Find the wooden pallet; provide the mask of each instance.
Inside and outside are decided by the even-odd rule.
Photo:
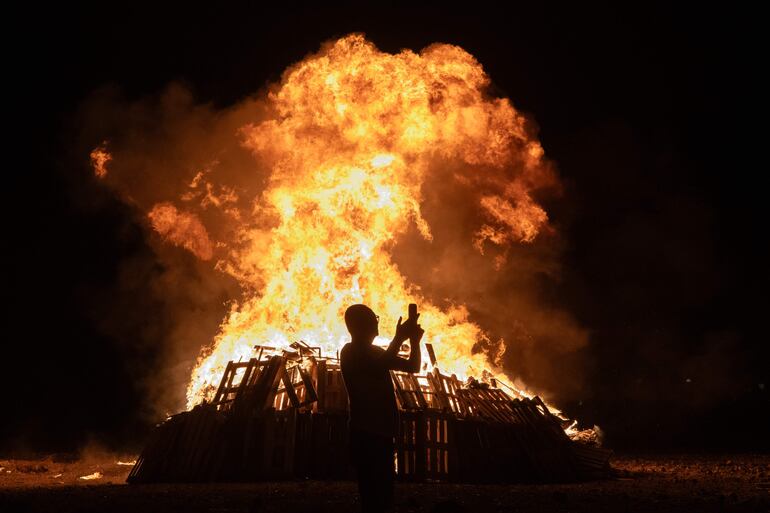
[[[456,419],[453,415],[434,411],[410,411],[401,413],[399,420],[399,428],[396,440],[396,469],[398,478],[403,481],[421,482],[426,481],[440,481],[445,482],[458,480],[458,454],[454,432]]]
[[[324,358],[312,348],[298,346],[295,353],[228,363],[213,401],[169,418],[155,429],[127,480],[132,483],[155,482],[248,481],[299,477],[347,479],[353,476],[349,455],[348,404],[338,360]],[[394,455],[398,478],[403,481],[474,482],[572,481],[606,476],[611,451],[572,442],[564,432],[562,424],[539,398],[512,398],[499,388],[480,386],[465,386],[453,375],[447,377],[436,368],[426,375],[391,372],[400,417]]]
[[[317,413],[338,413],[347,412],[348,408],[348,400],[340,366],[338,360],[332,359],[319,359],[312,375],[312,379],[317,391],[317,400],[312,410]]]

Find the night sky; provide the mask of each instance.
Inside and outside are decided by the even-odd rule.
[[[146,382],[164,361],[160,347],[148,341],[164,336],[163,300],[141,282],[126,291],[121,273],[127,262],[149,262],[146,273],[153,274],[153,252],[134,213],[93,179],[81,141],[74,142],[81,105],[100,88],[115,87],[128,101],[159,93],[172,80],[186,84],[200,102],[226,107],[280,78],[281,71],[332,38],[361,31],[383,51],[418,50],[435,41],[458,44],[478,59],[494,82],[492,93],[508,97],[540,126],[539,138],[565,184],[564,196],[546,209],[565,238],[562,277],[543,290],[589,330],[590,342],[582,354],[589,378],[585,397],[562,405],[568,414],[604,429],[608,446],[624,450],[768,450],[770,399],[767,357],[768,257],[763,178],[765,171],[764,84],[759,80],[765,66],[758,15],[726,7],[678,12],[649,6],[619,13],[609,8],[574,7],[569,10],[512,6],[504,11],[474,1],[461,9],[438,4],[416,8],[384,3],[381,8],[307,8],[292,4],[280,13],[260,6],[196,8],[183,4],[173,8],[126,6],[62,12],[17,13],[8,17],[15,29],[6,46],[9,119],[4,178],[12,183],[4,198],[4,248],[7,327],[0,373],[6,391],[0,430],[2,451],[72,451],[93,440],[117,448],[138,447],[155,419],[148,411]],[[106,331],[101,319],[121,317],[137,319]]]

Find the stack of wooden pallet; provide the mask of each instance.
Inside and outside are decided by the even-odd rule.
[[[324,358],[318,349],[300,345],[298,351],[265,357],[261,347],[258,356],[246,362],[229,362],[212,401],[167,419],[155,429],[127,479],[131,482],[246,481],[305,477],[345,479],[354,476],[348,457],[347,397],[337,358]],[[460,382],[456,377],[443,375],[435,366],[432,372],[421,375],[393,372],[392,377],[400,414],[400,427],[396,442],[395,464],[399,479],[409,481],[480,482],[571,481],[598,477],[607,473],[610,451],[574,442],[564,432],[562,421],[553,415],[539,398],[512,398],[502,390],[486,384]]]
[[[563,421],[552,414],[540,398],[512,398],[501,389],[481,384],[466,386],[454,376],[445,376],[435,366],[432,372],[424,375],[394,373],[394,383],[401,414],[401,425],[397,442],[398,475],[402,480],[423,481],[427,480],[465,482],[523,482],[527,481],[562,482],[594,478],[606,475],[611,451],[573,441],[565,434]]]

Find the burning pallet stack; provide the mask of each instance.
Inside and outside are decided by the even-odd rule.
[[[213,400],[167,419],[155,429],[127,480],[132,483],[274,480],[292,478],[346,479],[354,476],[348,457],[347,399],[338,359],[323,357],[320,350],[298,342],[292,350],[266,357],[264,347],[248,362],[229,362]],[[566,482],[601,477],[607,473],[610,451],[573,441],[565,434],[562,423],[539,398],[512,398],[494,384],[462,383],[454,376],[443,375],[435,365],[433,371],[422,375],[391,372],[400,413],[400,427],[396,443],[395,464],[400,481],[477,482]]]

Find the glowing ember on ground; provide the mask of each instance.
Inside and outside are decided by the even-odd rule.
[[[117,465],[126,466],[132,466],[136,464],[136,460],[132,460],[132,461],[125,462],[121,461],[117,461]]]
[[[79,479],[84,480],[93,480],[100,479],[103,477],[102,473],[97,471],[91,474],[83,476],[80,476]]]

